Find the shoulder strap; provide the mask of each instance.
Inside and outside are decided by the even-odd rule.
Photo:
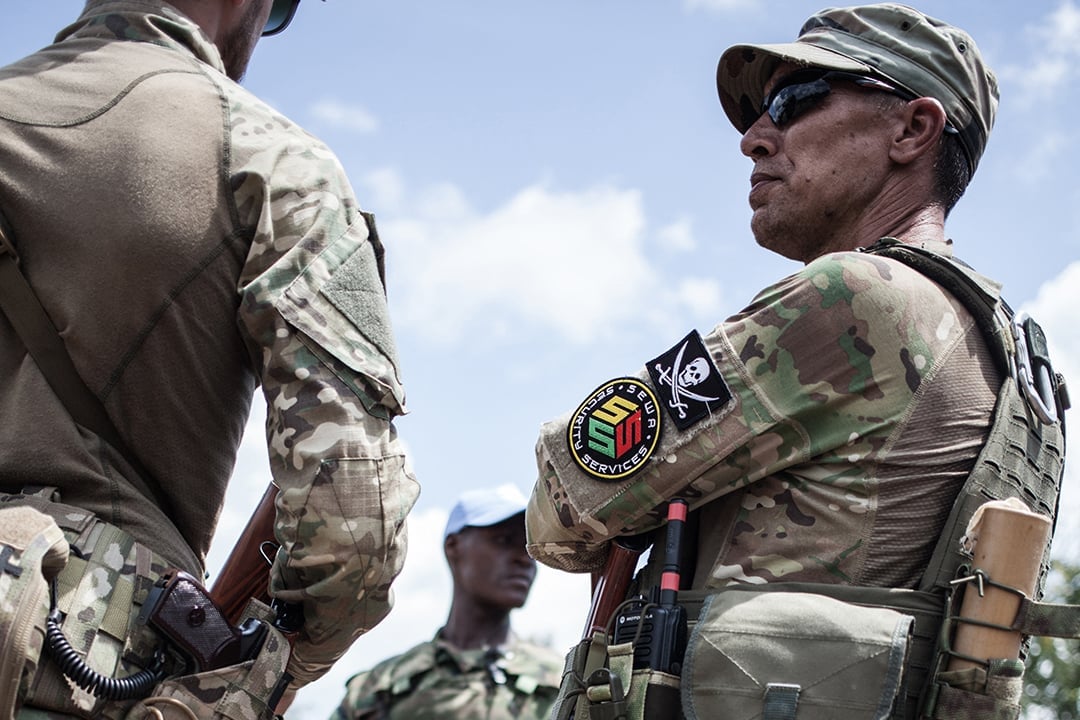
[[[1064,408],[1068,406],[1061,377],[1051,374],[1050,402],[1055,408],[1054,417],[1048,418],[1036,408],[1031,397],[1020,385],[1031,380],[1018,371],[1032,341],[1043,342],[1037,325],[1029,320],[1028,326],[1037,339],[1029,338],[1022,325],[1014,323],[1011,310],[1000,298],[996,287],[964,264],[918,247],[887,238],[864,250],[903,262],[948,290],[971,312],[983,334],[1004,378],[996,403],[987,439],[955,502],[920,584],[920,590],[947,588],[967,559],[961,552],[960,541],[975,510],[987,501],[1017,497],[1038,512],[1049,517],[1056,523],[1059,493],[1064,469]],[[1038,586],[1040,595],[1049,569],[1049,543],[1043,555]]]
[[[950,259],[919,246],[909,245],[892,238],[884,238],[861,252],[885,256],[904,263],[940,285],[958,299],[973,316],[988,345],[1002,376],[1011,374],[1011,365],[1014,346],[1008,323],[1013,314],[1011,308],[1001,299],[999,287],[957,259]]]
[[[4,216],[0,212],[0,308],[6,316],[45,378],[77,424],[96,434],[121,453],[145,482],[150,476],[142,464],[124,441],[108,415],[101,401],[88,387],[78,373],[62,339],[19,267],[19,258],[11,239],[12,233]]]

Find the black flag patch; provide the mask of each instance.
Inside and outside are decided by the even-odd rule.
[[[697,330],[693,330],[672,349],[647,363],[647,369],[663,405],[667,408],[669,416],[680,430],[684,430],[712,413],[720,411],[732,398],[732,393],[714,363]]]

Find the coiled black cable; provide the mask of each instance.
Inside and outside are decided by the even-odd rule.
[[[155,656],[152,666],[125,678],[115,678],[104,675],[89,667],[63,634],[60,626],[61,618],[59,611],[54,605],[46,621],[46,648],[64,675],[79,687],[97,697],[108,700],[125,700],[146,697],[154,687],[165,675],[163,668],[163,654],[159,651]]]

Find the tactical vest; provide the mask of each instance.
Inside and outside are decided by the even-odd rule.
[[[891,720],[1014,720],[1019,717],[1024,661],[991,661],[977,671],[960,675],[947,669],[956,652],[951,645],[964,592],[981,592],[981,583],[994,581],[973,565],[961,542],[975,511],[987,501],[1019,498],[1032,510],[1056,523],[1064,460],[1064,410],[1069,406],[1063,378],[1052,370],[1041,328],[1027,316],[1016,317],[988,282],[963,263],[887,237],[863,251],[904,262],[954,295],[973,315],[1003,378],[985,443],[957,497],[917,590],[781,582],[755,586],[737,585],[717,590],[680,592],[679,601],[687,610],[691,631],[681,678],[633,669],[634,648],[598,631],[569,652],[553,720],[693,719],[716,715],[717,709],[708,705],[710,697],[734,697],[739,712],[771,719],[875,717]],[[1028,635],[1080,638],[1080,607],[1039,603],[1050,567],[1050,542],[1045,543],[1033,598],[1023,597],[1010,629]],[[800,626],[809,611],[825,616],[805,633],[786,633],[791,625],[762,623],[761,635],[747,643],[748,657],[725,657],[726,644],[735,655],[754,615],[739,612],[757,605],[777,611],[799,606],[789,622]],[[837,678],[848,672],[847,687],[860,688],[869,672],[885,686],[852,698],[841,695],[823,701],[819,681],[805,678],[830,675],[826,647],[847,630],[850,644],[837,649]],[[659,575],[659,554],[655,552],[635,583],[640,590]],[[852,657],[881,658],[878,667],[860,670]],[[773,681],[738,685],[759,670]],[[720,660],[704,658],[710,645],[717,647]],[[731,683],[717,677],[725,674],[737,676]],[[700,638],[706,630],[715,634],[706,642]]]
[[[1052,370],[1042,329],[1030,318],[1016,315],[978,275],[962,263],[892,239],[884,239],[865,251],[902,261],[951,292],[971,312],[993,354],[1004,379],[999,393],[986,442],[955,502],[920,583],[920,590],[945,596],[945,616],[928,682],[921,689],[920,709],[924,717],[963,720],[967,718],[1016,718],[1019,714],[1019,696],[1009,699],[991,697],[957,687],[950,682],[944,668],[953,652],[950,643],[963,593],[979,591],[972,583],[980,579],[961,543],[974,512],[987,501],[1018,498],[1034,511],[1056,522],[1064,467],[1065,439],[1064,413],[1069,405],[1063,377]],[[1039,604],[1050,568],[1050,541],[1044,546],[1034,598],[1024,598],[1011,628],[1029,636],[1080,637],[1080,606],[1050,606]],[[1022,689],[1023,664],[1006,672],[1020,673],[1013,684]],[[918,717],[909,713],[892,717]]]

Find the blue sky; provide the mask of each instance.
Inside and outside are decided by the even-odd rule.
[[[738,151],[738,136],[720,110],[713,83],[717,58],[732,43],[790,41],[806,17],[827,3],[790,0],[475,0],[463,3],[422,1],[305,0],[288,32],[259,43],[245,85],[326,142],[339,154],[363,207],[375,213],[388,254],[389,298],[412,413],[398,422],[423,488],[411,522],[410,552],[392,616],[360,641],[328,676],[300,694],[289,718],[327,717],[348,675],[434,634],[449,609],[449,579],[441,553],[441,528],[460,490],[511,482],[528,492],[536,476],[533,449],[540,424],[570,409],[603,380],[634,371],[694,328],[706,332],[796,265],[756,247],[748,228],[749,163]],[[1000,82],[1003,103],[977,176],[947,225],[960,257],[1003,283],[1010,304],[1033,313],[1045,327],[1057,365],[1080,386],[1080,330],[1073,321],[1080,296],[1080,196],[1074,174],[1080,157],[1080,64],[1080,6],[1070,1],[933,0],[917,7],[971,31]],[[579,636],[587,602],[587,579],[542,570],[527,607],[513,615],[518,633],[548,640],[561,651]],[[81,10],[81,0],[40,0],[7,6],[0,32],[0,59],[6,62],[44,45]],[[268,479],[258,413],[252,419],[210,561],[217,569]],[[1070,466],[1056,553],[1075,541],[1076,474]]]

